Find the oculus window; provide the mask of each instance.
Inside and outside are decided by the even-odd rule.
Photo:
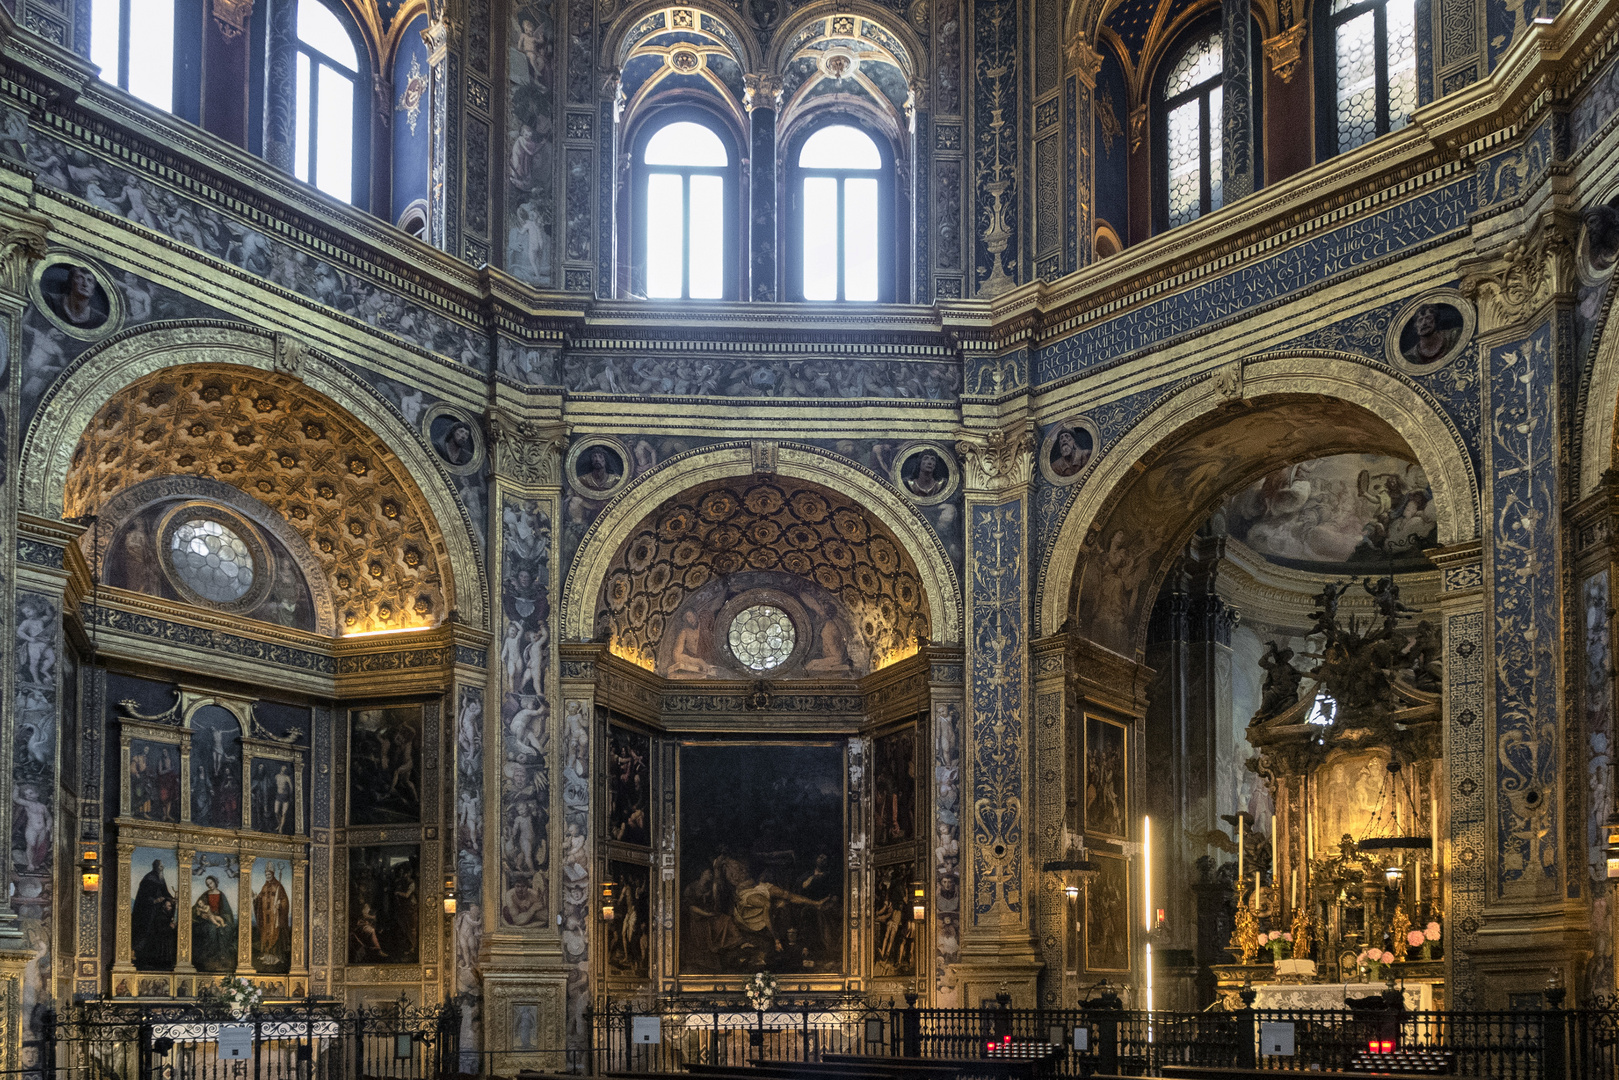
[[[353,40],[337,16],[317,0],[302,0],[297,5],[296,32],[296,135],[294,149],[294,173],[299,179],[340,200],[350,202],[354,196],[356,111],[359,59]]]
[[[101,78],[153,106],[166,111],[174,111],[175,82],[176,0],[92,0],[90,58],[100,69]]]
[[[1161,83],[1157,137],[1159,217],[1162,228],[1179,226],[1222,207],[1223,48],[1218,26],[1192,40],[1171,63]]]
[[[638,261],[644,272],[643,291],[648,298],[720,299],[727,297],[727,283],[733,279],[731,256],[732,156],[725,143],[711,127],[693,120],[675,120],[655,129],[646,140],[641,153],[641,227],[637,238],[643,250]]]
[[[730,624],[727,636],[732,653],[750,671],[763,672],[775,669],[785,663],[792,655],[797,637],[793,622],[786,612],[772,605],[753,605],[739,613]]]
[[[1327,28],[1317,36],[1318,105],[1319,155],[1323,158],[1354,149],[1378,136],[1405,127],[1418,103],[1415,31],[1415,0],[1326,0],[1318,23]]]
[[[795,210],[793,228],[796,252],[789,260],[790,291],[796,298],[813,301],[877,301],[891,299],[887,208],[891,198],[891,170],[877,142],[862,129],[843,122],[819,127],[805,139],[792,160]]]

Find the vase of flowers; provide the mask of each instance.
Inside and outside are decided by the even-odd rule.
[[[244,978],[234,977],[222,981],[217,985],[204,988],[199,995],[200,1002],[206,1006],[216,1006],[227,1012],[233,1020],[242,1021],[261,1005],[264,997],[262,990]]]
[[[1279,930],[1272,930],[1262,935],[1261,944],[1272,952],[1273,963],[1291,959],[1293,936],[1291,932]]]
[[[778,988],[777,980],[769,973],[761,971],[755,974],[744,987],[744,993],[755,1010],[761,1012],[768,1010],[774,1002]]]
[[[1431,920],[1421,932],[1422,938],[1420,945],[1422,960],[1431,960],[1434,946],[1441,938],[1441,927],[1439,922]],[[1412,931],[1414,937],[1416,932]]]
[[[1361,981],[1378,981],[1381,977],[1383,966],[1394,961],[1394,953],[1377,948],[1369,948],[1361,952],[1356,958],[1357,967],[1365,973]]]

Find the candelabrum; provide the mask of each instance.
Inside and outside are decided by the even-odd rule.
[[[1239,898],[1236,908],[1233,933],[1227,949],[1237,955],[1240,964],[1249,965],[1253,963],[1258,949],[1257,919],[1252,903],[1245,903]]]

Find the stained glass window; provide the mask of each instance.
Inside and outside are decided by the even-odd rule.
[[[771,605],[755,605],[747,608],[736,616],[729,627],[728,640],[733,655],[750,670],[761,672],[779,667],[789,659],[796,643],[795,627],[786,612]]]
[[[646,174],[646,296],[653,298],[723,298],[724,292],[725,189],[730,161],[725,145],[712,129],[693,121],[677,120],[660,127],[648,140],[642,155]]]
[[[300,0],[297,6],[296,33],[296,129],[294,145],[294,175],[345,203],[353,197],[355,108],[359,61],[353,41],[336,15],[319,0]]]
[[[1330,25],[1334,78],[1331,83],[1336,152],[1350,151],[1377,136],[1406,126],[1417,103],[1414,0],[1332,0]]]
[[[1171,226],[1182,224],[1221,207],[1222,195],[1223,51],[1218,28],[1188,45],[1166,74],[1162,91],[1166,133],[1167,224]]]
[[[174,572],[195,594],[215,603],[228,604],[239,600],[251,590],[255,575],[252,556],[245,541],[226,525],[208,518],[196,518],[185,522],[173,530],[169,543],[168,559]]]

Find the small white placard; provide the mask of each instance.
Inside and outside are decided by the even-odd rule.
[[[1260,1026],[1260,1035],[1262,1056],[1295,1056],[1295,1026],[1293,1022],[1262,1022]]]
[[[240,1024],[231,1024],[219,1026],[217,1039],[219,1059],[232,1061],[249,1060],[252,1055],[253,1029],[250,1025]]]
[[[631,1041],[635,1044],[661,1044],[661,1019],[657,1016],[632,1016],[631,1021]]]
[[[1088,1027],[1082,1026],[1076,1026],[1073,1030],[1073,1048],[1077,1051],[1088,1051],[1089,1031]]]

